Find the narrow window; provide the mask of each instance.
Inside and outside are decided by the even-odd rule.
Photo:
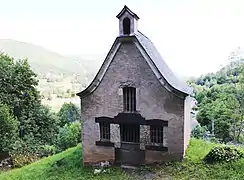
[[[100,137],[101,141],[110,141],[110,124],[105,122],[101,122],[100,125]]]
[[[163,127],[154,126],[150,126],[150,131],[151,143],[157,143],[162,144],[163,142]]]
[[[123,90],[123,98],[124,112],[135,112],[136,110],[136,88],[130,87],[124,87]]]
[[[130,33],[130,19],[127,17],[123,19],[123,31],[124,35],[129,35]]]

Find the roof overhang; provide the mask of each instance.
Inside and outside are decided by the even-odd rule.
[[[160,72],[159,70],[150,57],[146,52],[145,50],[138,40],[135,43],[135,44],[144,58],[147,62],[150,67],[154,73],[156,77],[159,81],[165,88],[166,89],[170,92],[181,98],[184,98],[189,95],[176,89],[168,82],[167,81]]]

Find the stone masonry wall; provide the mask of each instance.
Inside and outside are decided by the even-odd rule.
[[[94,92],[82,99],[82,119],[84,120],[84,124],[82,133],[83,155],[83,163],[94,163],[100,161],[108,160],[113,161],[114,159],[114,147],[104,147],[95,145],[95,141],[100,139],[99,134],[99,126],[95,122],[95,117],[104,116],[113,117],[123,110],[121,87],[124,83],[132,83],[137,89],[137,110],[139,110],[142,116],[148,119],[162,119],[168,121],[168,126],[165,133],[166,144],[168,148],[168,152],[146,151],[146,163],[151,163],[157,161],[164,161],[178,159],[182,159],[184,152],[184,100],[177,97],[166,90],[159,82],[151,69],[138,50],[132,42],[130,43],[123,43],[119,49],[100,84]],[[111,140],[115,142],[115,146],[119,146],[119,125],[111,125]],[[148,137],[146,127],[141,127],[141,141],[145,142]],[[143,143],[141,147],[143,150]]]
[[[189,95],[188,98],[187,96],[185,100],[185,104],[184,108],[185,106],[184,125],[184,153],[186,150],[190,139],[191,131],[191,105],[192,99]]]

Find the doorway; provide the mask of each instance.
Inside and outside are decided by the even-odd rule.
[[[135,166],[140,165],[144,163],[145,155],[145,151],[141,150],[140,149],[140,125],[130,124],[121,124],[120,127],[120,133],[121,147],[114,152],[118,153],[115,155],[116,159],[116,162],[121,164],[124,165],[131,165]]]

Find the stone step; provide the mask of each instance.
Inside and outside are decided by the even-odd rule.
[[[138,167],[127,165],[121,165],[120,167],[124,169],[136,170],[140,169]]]

